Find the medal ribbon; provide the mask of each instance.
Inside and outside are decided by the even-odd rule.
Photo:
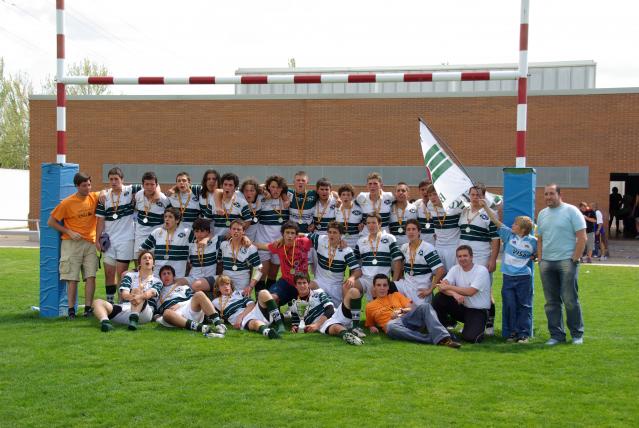
[[[376,258],[376,254],[378,251],[379,246],[381,238],[381,234],[382,233],[378,232],[376,238],[376,243],[375,247],[373,247],[373,243],[371,237],[370,235],[368,239],[368,240],[371,247],[371,251],[373,252],[373,258]]]
[[[171,244],[175,230],[173,232],[169,233],[168,229],[167,231],[167,235],[165,241],[165,246],[166,256],[169,256],[169,248]]]
[[[294,192],[294,197],[296,205],[298,211],[298,215],[300,220],[303,220],[303,214],[305,203],[307,199],[307,190],[305,190],[301,208],[300,209],[299,202],[297,196],[297,192]]]
[[[410,272],[413,272],[413,267],[416,256],[417,250],[421,244],[421,239],[419,239],[418,242],[417,247],[416,245],[414,249],[412,243],[409,244],[409,254],[410,268]]]
[[[111,190],[110,194],[110,198],[112,206],[114,209],[114,214],[118,214],[117,213],[120,203],[121,191],[118,195],[117,202],[118,203],[114,202],[113,194],[113,190]]]
[[[233,196],[230,201],[230,207],[228,210],[226,204],[223,200],[223,208],[225,217],[227,222],[229,221],[229,210],[231,210],[232,212],[234,202],[236,197],[236,194],[233,194]]]
[[[181,192],[178,191],[177,195],[176,195],[179,202],[180,208],[180,213],[182,218],[184,214],[184,212],[188,206],[188,204],[190,199],[191,191],[190,187],[187,193],[187,197],[185,202],[183,202],[181,196]]]
[[[342,205],[342,206],[340,209],[342,213],[344,220],[344,226],[347,233],[348,231],[348,229],[349,223],[348,223],[352,209],[352,204],[348,211],[347,215],[345,212],[344,205]]]
[[[292,252],[290,260],[289,260],[286,248],[286,245],[284,245],[284,255],[286,260],[290,263],[290,267],[293,268],[294,268],[294,255],[296,244],[297,238],[295,238],[292,249]]]
[[[400,216],[397,208],[397,204],[395,204],[394,207],[394,211],[396,216],[398,220],[399,226],[402,226],[403,220],[407,206],[407,204],[402,210],[402,215]]]
[[[330,199],[329,199],[326,204],[321,213],[320,215],[319,210],[319,206],[321,205],[321,201],[318,201],[318,204],[316,210],[316,214],[318,219],[318,223],[322,224],[321,223],[322,219],[324,216],[330,204]]]

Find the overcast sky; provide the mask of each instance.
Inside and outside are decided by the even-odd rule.
[[[377,1],[293,1],[115,0],[66,0],[66,54],[68,63],[87,57],[106,66],[114,76],[173,76],[206,75],[229,76],[239,67],[286,67],[289,58],[295,58],[298,67],[355,67],[477,64],[518,62],[519,0]],[[530,0],[529,62],[593,60],[597,63],[596,87],[639,87],[639,24],[639,2],[635,0]],[[47,76],[55,74],[55,0],[0,0],[0,53],[9,72],[27,73],[37,89]],[[232,87],[199,86],[145,87],[142,93],[233,93]],[[115,93],[141,93],[140,87],[115,87]]]

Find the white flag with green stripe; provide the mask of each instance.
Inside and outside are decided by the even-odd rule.
[[[468,191],[469,188],[473,186],[473,182],[466,174],[449,156],[424,122],[420,118],[420,136],[422,153],[424,158],[425,165],[431,177],[431,179],[442,203],[446,206],[447,203],[451,203]]]

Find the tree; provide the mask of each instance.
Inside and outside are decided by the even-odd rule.
[[[29,147],[29,95],[32,89],[29,79],[22,73],[4,76],[4,60],[0,56],[0,168],[29,169],[29,163],[28,153]]]
[[[68,65],[66,75],[69,76],[109,76],[109,71],[105,66],[94,62],[85,57],[81,62]],[[111,89],[106,85],[66,85],[66,91],[67,95],[100,95],[109,94]],[[48,76],[43,86],[43,92],[46,94],[56,94],[56,84],[55,80],[52,76]]]

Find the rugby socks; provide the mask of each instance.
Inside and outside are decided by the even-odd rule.
[[[361,328],[360,322],[361,308],[362,299],[360,298],[350,300],[350,306],[351,316],[353,324],[353,328]]]
[[[114,303],[114,298],[116,293],[117,287],[116,285],[105,285],[106,297],[107,302],[108,302],[112,304]]]
[[[101,320],[100,325],[101,323],[101,331],[106,332],[113,330],[113,327],[111,321],[107,319],[103,319],[105,320]]]
[[[266,325],[261,325],[258,330],[260,334],[271,339],[276,339],[281,338],[279,334],[275,329],[267,327]]]
[[[273,299],[269,299],[271,300],[265,301],[266,305],[271,321],[275,326],[276,331],[281,334],[285,331],[285,329],[279,309],[277,305]]]
[[[128,329],[131,330],[137,330],[139,319],[139,313],[135,312],[132,312],[129,316],[129,320]]]
[[[216,312],[209,316],[208,317],[210,322],[217,326],[218,325],[223,324],[223,320],[222,320],[217,312]]]
[[[202,332],[202,329],[204,325],[203,323],[198,323],[192,320],[188,320],[188,318],[185,325],[185,329],[190,329],[190,330]]]
[[[496,310],[495,305],[494,303],[491,303],[491,306],[490,306],[488,318],[486,326],[488,328],[490,328],[494,326],[494,322]]]

